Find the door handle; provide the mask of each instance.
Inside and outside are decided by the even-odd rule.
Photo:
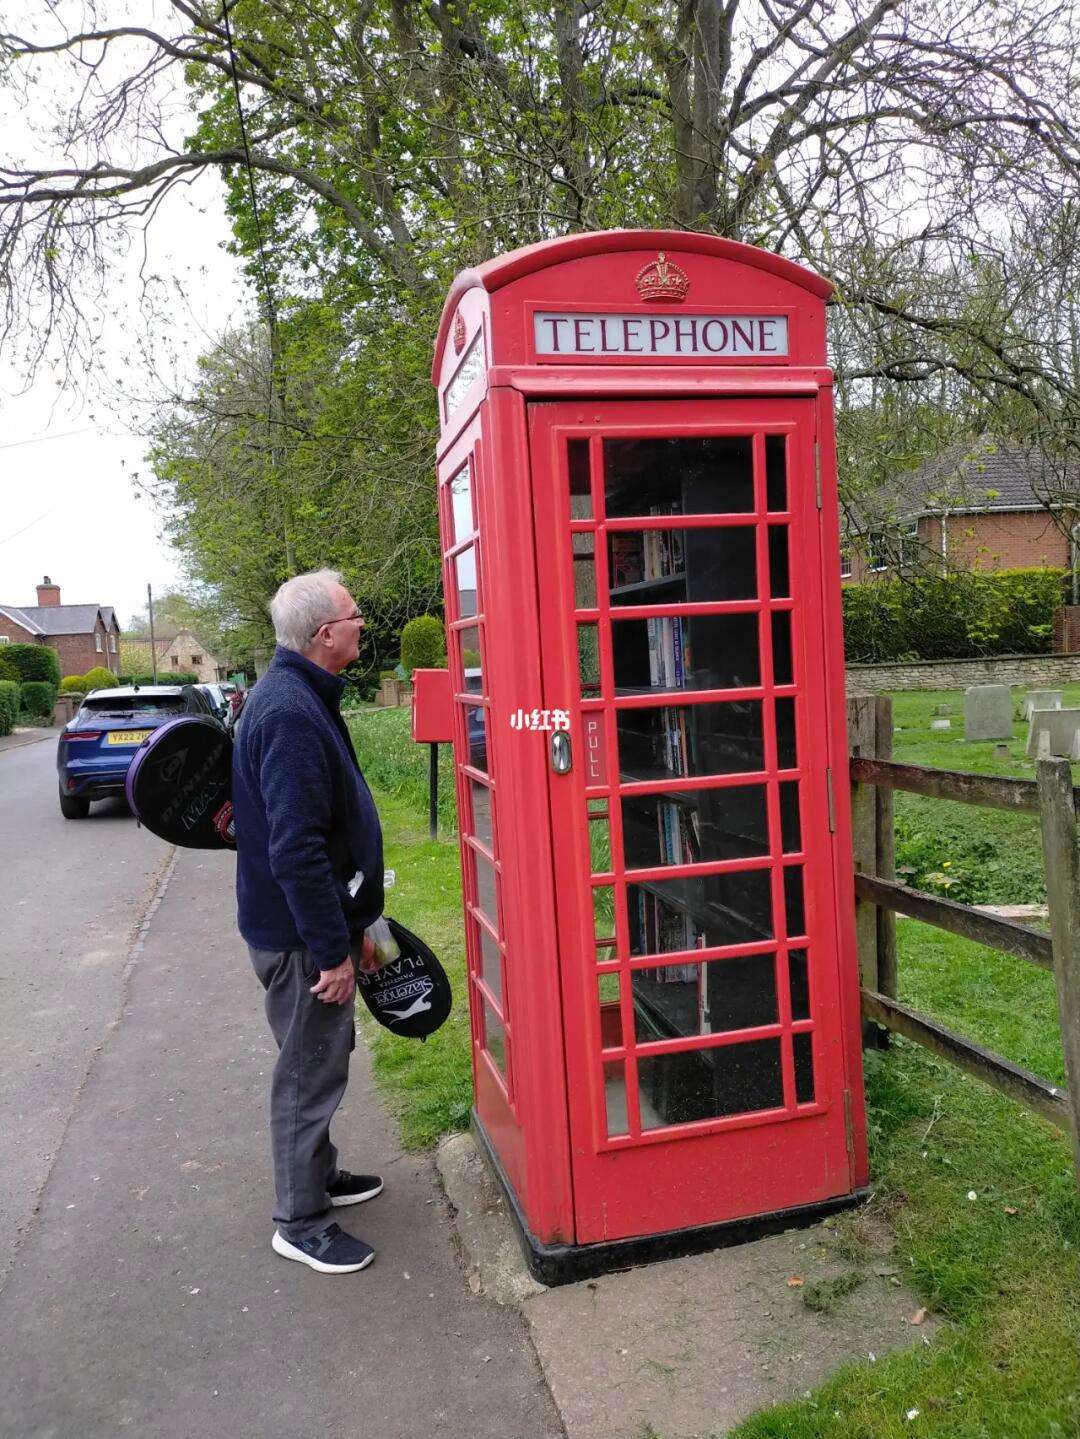
[[[550,745],[551,764],[554,771],[559,774],[567,773],[572,767],[572,750],[569,734],[564,731],[557,731],[552,734]]]

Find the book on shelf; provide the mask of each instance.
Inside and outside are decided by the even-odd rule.
[[[611,587],[615,588],[640,582],[645,576],[643,536],[633,533],[617,533],[610,536]]]

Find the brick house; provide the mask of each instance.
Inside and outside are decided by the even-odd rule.
[[[1067,469],[1033,451],[982,437],[975,442],[954,445],[920,469],[900,477],[891,493],[880,491],[849,506],[840,575],[845,583],[860,583],[904,573],[966,569],[990,571],[1035,566],[1069,568],[1073,563],[1075,544],[1069,537],[1076,514],[1054,503],[1055,495],[1080,493],[1080,466]]]
[[[61,604],[60,588],[47,575],[37,587],[37,604],[32,606],[0,605],[0,644],[23,643],[48,645],[57,652],[61,675],[83,675],[96,665],[119,673],[119,648],[121,631],[112,606],[97,604]]]
[[[155,635],[154,649],[156,654],[158,679],[167,684],[170,671],[195,672],[200,682],[211,683],[228,679],[228,670],[224,661],[209,650],[191,631],[183,630],[176,635]],[[149,637],[126,638],[123,645],[124,673],[151,673],[151,654]]]

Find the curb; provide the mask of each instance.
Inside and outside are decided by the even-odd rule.
[[[28,736],[22,736],[15,732],[11,735],[0,738],[0,753],[13,749],[45,741],[45,740],[58,737],[59,731],[50,730],[43,733],[35,733]]]

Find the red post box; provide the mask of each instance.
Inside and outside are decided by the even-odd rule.
[[[459,274],[444,306],[434,365],[442,428],[438,473],[478,1131],[509,1193],[536,1272],[549,1281],[727,1239],[851,1202],[867,1181],[855,946],[831,378],[825,359],[825,280],[775,255],[703,234],[618,231],[570,236],[523,249]]]

